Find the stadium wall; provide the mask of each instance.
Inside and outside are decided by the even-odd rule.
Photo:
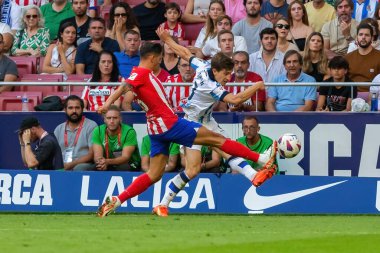
[[[254,114],[260,119],[261,133],[275,139],[286,132],[295,133],[299,138],[302,144],[302,151],[293,159],[279,159],[279,167],[287,175],[362,177],[380,177],[380,113],[259,113]],[[13,112],[1,112],[0,117],[0,153],[0,169],[23,169],[17,134],[15,133],[22,119],[28,115],[35,115],[47,131],[53,132],[56,126],[66,120],[63,112],[35,112],[31,113]],[[215,113],[215,118],[230,135],[234,139],[242,136],[241,122],[246,114],[242,113]],[[146,132],[145,113],[123,113],[123,122],[133,125],[137,132],[139,143]],[[100,115],[93,113],[85,113],[86,117],[91,118],[101,125],[102,119]]]
[[[170,206],[170,213],[229,213],[238,214],[261,213],[269,214],[273,213],[322,214],[380,214],[380,180],[375,178],[343,177],[277,176],[268,181],[261,188],[255,188],[242,175],[225,174],[221,175],[207,174],[202,174],[187,185],[183,191],[179,193]],[[99,205],[104,202],[105,196],[118,194],[140,174],[138,173],[88,172],[67,173],[62,171],[27,171],[1,170],[0,175],[0,212],[91,212],[95,213]],[[174,174],[166,174],[162,179],[142,194],[127,201],[119,208],[117,212],[151,212],[152,208],[158,204],[163,195],[165,187]]]

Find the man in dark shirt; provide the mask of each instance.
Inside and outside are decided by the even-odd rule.
[[[75,14],[75,16],[70,18],[65,19],[61,21],[60,26],[58,31],[60,31],[61,27],[63,24],[68,22],[73,23],[77,30],[77,44],[78,46],[85,41],[91,38],[88,32],[90,20],[90,17],[86,15],[87,10],[89,6],[89,4],[88,0],[73,0],[72,3],[72,8]]]
[[[166,10],[165,8],[165,4],[158,0],[146,0],[145,3],[138,5],[133,8],[133,11],[138,21],[141,34],[141,39],[144,40],[160,40],[155,32],[155,31],[159,26],[162,23],[166,21],[164,14]]]
[[[62,155],[60,147],[54,135],[52,135],[45,131],[41,126],[38,120],[34,117],[26,117],[21,123],[19,130],[18,130],[21,149],[21,153],[24,164],[29,168],[41,170],[55,170],[64,168]],[[31,143],[36,143],[34,151],[31,146]]]
[[[77,74],[92,74],[95,66],[98,55],[102,50],[107,50],[111,52],[117,52],[121,50],[116,40],[111,39],[105,36],[106,33],[105,22],[102,18],[93,18],[90,22],[89,31],[91,39],[84,42],[79,46],[77,52],[75,60]]]

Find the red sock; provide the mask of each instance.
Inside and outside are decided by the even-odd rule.
[[[259,153],[254,152],[252,151],[247,147],[238,142],[228,139],[226,139],[226,140],[220,148],[223,151],[233,156],[239,157],[250,160],[256,162],[258,161],[259,157]]]
[[[122,203],[126,201],[126,200],[138,195],[148,189],[152,183],[151,178],[150,180],[149,176],[145,173],[135,179],[118,197],[121,202]]]

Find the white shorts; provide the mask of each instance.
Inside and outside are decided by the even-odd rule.
[[[220,127],[213,117],[211,117],[209,122],[202,123],[203,126],[212,131],[220,134],[227,138],[229,138],[229,137],[226,131]],[[203,145],[194,145],[188,148],[190,149],[197,150],[201,151],[201,149]],[[180,147],[180,151],[183,155],[183,153],[185,147],[181,145]],[[184,118],[188,120],[192,120],[192,119],[185,116]]]

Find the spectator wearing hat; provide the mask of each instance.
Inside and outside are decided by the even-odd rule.
[[[64,168],[61,150],[55,136],[50,134],[41,127],[40,123],[37,118],[33,117],[26,117],[21,123],[20,127],[18,131],[19,135],[19,140],[21,148],[21,155],[24,163],[28,168],[42,170],[55,170]],[[32,142],[35,145],[33,150],[31,146]]]

